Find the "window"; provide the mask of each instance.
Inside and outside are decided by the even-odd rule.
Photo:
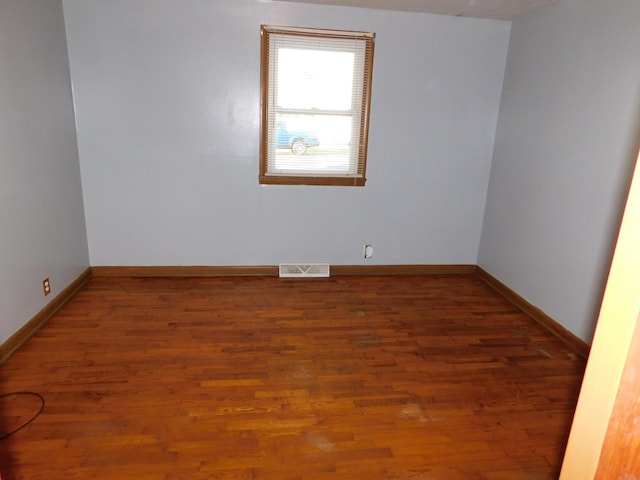
[[[260,183],[270,184],[343,185],[364,186],[365,179],[374,41],[374,33],[268,26],[263,25],[261,32],[261,100],[262,104],[260,162]]]

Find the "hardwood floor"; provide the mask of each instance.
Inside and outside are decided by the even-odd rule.
[[[0,393],[35,390],[47,400],[43,412],[30,425],[0,443],[5,463],[2,479],[131,479],[154,480],[242,479],[310,480],[314,479],[513,480],[557,478],[584,368],[584,361],[477,278],[470,276],[349,277],[295,280],[272,278],[95,278],[7,363],[0,367]],[[5,433],[29,419],[38,406],[36,397],[14,396],[0,399]]]

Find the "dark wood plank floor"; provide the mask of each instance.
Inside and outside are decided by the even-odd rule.
[[[21,479],[132,479],[155,480],[247,479],[301,480],[326,479],[516,480],[557,478],[585,363],[556,339],[473,276],[345,277],[296,280],[266,278],[117,279],[95,278],[26,345],[0,369],[0,393],[35,390],[46,398],[45,410],[35,421],[0,444],[6,464],[2,480]],[[5,397],[0,404],[5,432],[29,418],[38,405],[36,397]]]

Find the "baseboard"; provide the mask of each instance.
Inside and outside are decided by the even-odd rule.
[[[4,363],[42,327],[46,324],[51,317],[65,304],[82,288],[83,288],[92,277],[91,268],[87,268],[83,273],[61,292],[22,327],[8,339],[0,345],[0,365]]]
[[[91,268],[94,277],[206,277],[229,276],[278,276],[278,266],[96,266]],[[389,275],[453,275],[474,274],[476,265],[330,265],[331,276],[366,276]]]
[[[581,339],[566,329],[551,317],[480,267],[476,267],[476,275],[487,284],[503,296],[509,301],[556,336],[568,347],[575,353],[585,359],[589,356],[590,346]]]
[[[94,277],[211,277],[234,276],[278,276],[278,266],[95,266],[90,269]]]
[[[0,364],[4,363],[25,343],[68,301],[93,277],[188,277],[251,276],[278,276],[278,266],[162,266],[154,267],[116,266],[95,266],[87,269],[75,280],[21,328],[0,346]],[[473,265],[331,265],[331,276],[371,276],[394,275],[471,275],[475,273],[478,277],[529,316],[554,334],[574,352],[584,358],[588,358],[590,346],[559,324],[552,318],[480,267]]]
[[[477,266],[464,264],[456,265],[416,265],[410,264],[408,265],[331,265],[331,276],[382,276],[405,275],[469,275],[475,272]]]

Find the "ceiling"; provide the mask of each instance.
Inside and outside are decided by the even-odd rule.
[[[293,2],[358,7],[389,10],[428,13],[457,16],[483,18],[501,20],[513,20],[528,13],[533,10],[556,3],[561,0],[282,0]]]

